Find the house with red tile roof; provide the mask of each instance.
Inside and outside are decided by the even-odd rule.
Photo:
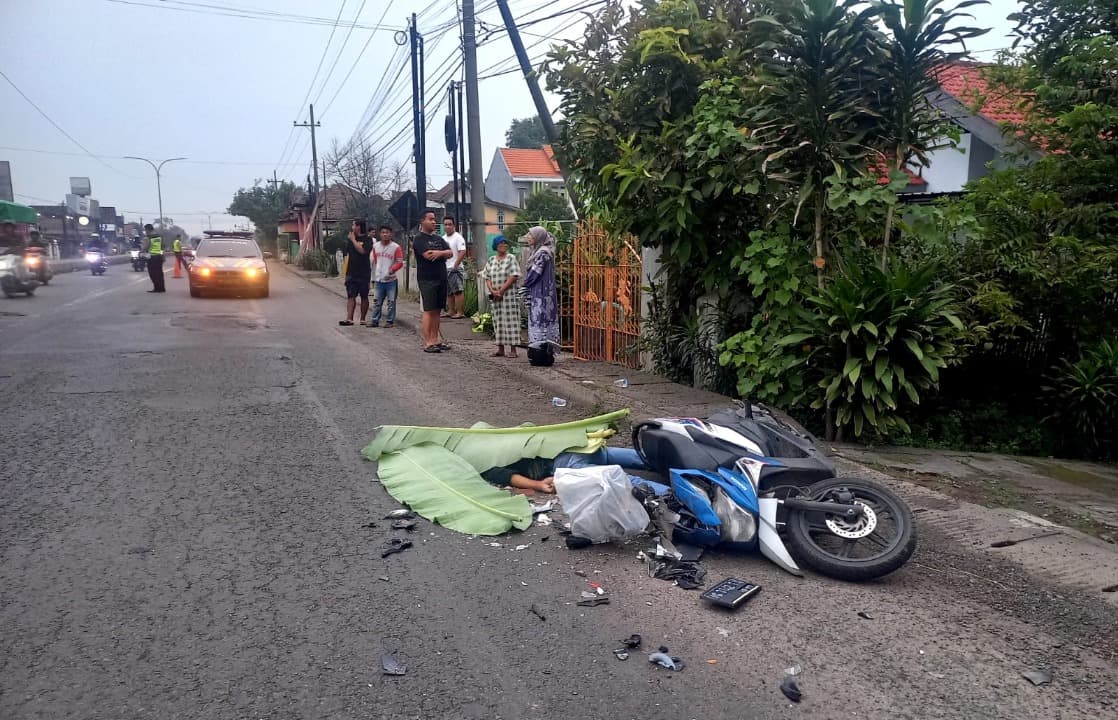
[[[485,194],[487,198],[508,206],[522,208],[528,197],[539,190],[548,190],[567,197],[565,183],[551,146],[545,145],[539,149],[497,148],[485,182]]]
[[[1021,95],[1016,91],[990,83],[984,74],[988,64],[960,61],[943,65],[935,72],[940,88],[930,98],[934,105],[960,129],[961,137],[957,147],[942,147],[929,154],[929,166],[921,168],[911,168],[924,183],[918,187],[911,183],[907,191],[935,194],[961,192],[967,183],[985,176],[993,168],[1003,168],[1019,162],[1020,154],[1038,156],[1037,150],[1026,146],[1012,134],[1005,134],[1004,124],[1021,122],[1024,118]]]

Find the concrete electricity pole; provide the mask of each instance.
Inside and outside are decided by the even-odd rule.
[[[161,168],[167,163],[179,160],[185,160],[185,157],[181,157],[166,159],[161,161],[157,164],[151,160],[146,158],[135,156],[125,156],[126,159],[131,159],[143,161],[152,166],[156,174],[157,184],[157,191],[159,215],[158,222],[161,231],[164,227],[164,217],[161,194]]]
[[[475,0],[462,0],[463,41],[466,99],[466,120],[468,124],[469,181],[471,216],[471,231],[476,267],[483,267],[487,259],[485,211],[485,200],[482,152],[481,146],[477,56],[477,46],[475,30]]]
[[[414,141],[413,153],[415,164],[417,206],[421,214],[427,208],[426,192],[425,113],[424,42],[417,29],[417,16],[413,12],[409,29],[409,36],[411,51]]]
[[[319,180],[315,128],[321,126],[320,123],[315,123],[314,116],[313,104],[309,104],[309,123],[303,123],[293,122],[294,127],[299,127],[310,128],[311,133],[312,155],[312,160],[314,184],[313,186],[316,194],[319,190]]]

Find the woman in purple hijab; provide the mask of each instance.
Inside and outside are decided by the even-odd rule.
[[[556,240],[544,227],[536,226],[529,229],[528,236],[533,252],[527,264],[527,271],[522,284],[528,290],[529,306],[529,346],[538,348],[548,343],[558,347],[560,339],[554,258]]]

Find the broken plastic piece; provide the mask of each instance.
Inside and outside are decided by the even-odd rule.
[[[374,522],[370,522],[361,526],[362,528],[371,529],[377,528],[379,526]]]
[[[550,526],[552,522],[550,517],[547,513],[543,513],[536,516],[536,521],[539,526]]]
[[[797,683],[792,677],[789,676],[784,678],[780,688],[782,692],[787,698],[793,702],[798,703],[801,701],[802,693]]]
[[[410,519],[415,517],[414,513],[408,509],[403,508],[392,511],[385,517],[388,519]]]
[[[383,558],[395,553],[399,553],[408,548],[412,547],[412,542],[409,540],[401,538],[392,538],[383,546],[381,557]]]
[[[418,523],[413,519],[399,519],[393,521],[391,525],[392,529],[399,530],[404,530],[411,531],[415,529]]]
[[[609,604],[610,601],[608,595],[597,595],[590,598],[583,599],[577,602],[577,605],[586,607],[590,607]]]
[[[574,574],[584,578],[588,577],[586,573],[584,571],[580,570],[574,570]]]
[[[515,547],[516,552],[517,551],[521,551],[529,547],[530,543],[526,544],[522,544]]]
[[[597,594],[592,592],[586,591],[585,590],[580,592],[582,599],[593,599],[597,597]]]
[[[553,501],[549,501],[545,503],[535,504],[529,504],[533,515],[537,515],[550,512],[553,509],[554,505]]]
[[[628,659],[630,655],[627,649],[623,648],[613,650],[613,653],[618,660],[624,661]]]
[[[784,669],[785,674],[791,676],[796,676],[802,672],[802,668],[799,664],[795,664],[791,666]]]
[[[590,585],[595,591],[599,595],[604,595],[605,593],[604,589],[601,587],[600,583],[596,582],[591,582]]]
[[[642,637],[638,634],[632,634],[630,637],[621,641],[628,649],[638,649],[642,643]]]
[[[717,660],[715,659],[709,659],[706,661],[708,665],[715,665],[717,664]]]
[[[394,655],[389,654],[382,656],[382,666],[384,675],[401,676],[406,674],[407,666],[396,659]]]
[[[682,658],[670,656],[664,651],[653,653],[649,655],[649,662],[674,671],[683,671],[685,664]]]
[[[532,604],[529,609],[531,613],[538,617],[542,621],[546,621],[546,616],[542,614],[542,613],[539,609],[536,604]]]
[[[504,546],[501,543],[497,542],[492,542],[487,544],[488,546],[493,547],[499,548]]]
[[[860,618],[867,620],[872,620],[875,618],[869,613],[864,611],[860,611],[857,613]]]
[[[1023,673],[1022,676],[1035,686],[1050,683],[1053,679],[1053,673],[1047,670],[1034,670]]]

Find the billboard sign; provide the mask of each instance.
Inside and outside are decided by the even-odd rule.
[[[72,194],[80,196],[87,196],[91,195],[91,185],[89,177],[70,177],[70,185]]]

